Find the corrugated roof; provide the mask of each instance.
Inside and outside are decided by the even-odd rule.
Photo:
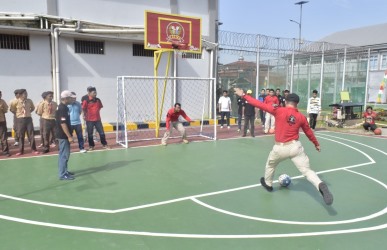
[[[381,44],[387,43],[387,23],[383,23],[385,24],[381,24],[352,29],[337,32],[320,39],[320,41],[339,44],[346,44],[354,46],[363,46]]]

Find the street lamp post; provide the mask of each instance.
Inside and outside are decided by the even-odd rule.
[[[298,24],[299,28],[299,49],[300,51],[300,47],[302,42],[301,42],[302,26],[302,5],[307,3],[310,1],[301,1],[294,4],[296,5],[300,5],[300,17],[299,22],[295,21],[291,19],[290,20],[290,21],[295,23]]]

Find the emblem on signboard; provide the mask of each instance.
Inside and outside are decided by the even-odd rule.
[[[180,43],[184,42],[184,28],[180,23],[176,22],[172,22],[168,24],[166,28],[167,36],[167,41],[171,42],[175,41],[176,42],[180,42]]]

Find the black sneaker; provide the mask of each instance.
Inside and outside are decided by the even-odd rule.
[[[333,202],[333,196],[329,190],[327,186],[324,182],[321,182],[319,185],[319,190],[323,197],[324,201],[327,205],[331,205]]]
[[[273,187],[272,186],[268,186],[265,181],[264,177],[261,177],[260,181],[262,186],[268,191],[270,192],[273,191]]]
[[[75,178],[68,174],[63,175],[65,176],[60,177],[60,180],[74,180]]]

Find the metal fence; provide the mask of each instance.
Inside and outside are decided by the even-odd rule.
[[[219,31],[218,89],[218,95],[222,90],[237,87],[251,89],[258,98],[260,88],[270,88],[283,90],[287,89],[298,94],[301,100],[299,104],[300,109],[306,108],[307,100],[314,89],[318,90],[322,101],[323,109],[328,110],[330,104],[341,102],[340,93],[344,91],[348,91],[352,102],[366,104],[369,99],[369,71],[370,49],[361,47],[323,42],[299,41],[297,39],[279,38],[255,34],[247,34],[224,31]]]

